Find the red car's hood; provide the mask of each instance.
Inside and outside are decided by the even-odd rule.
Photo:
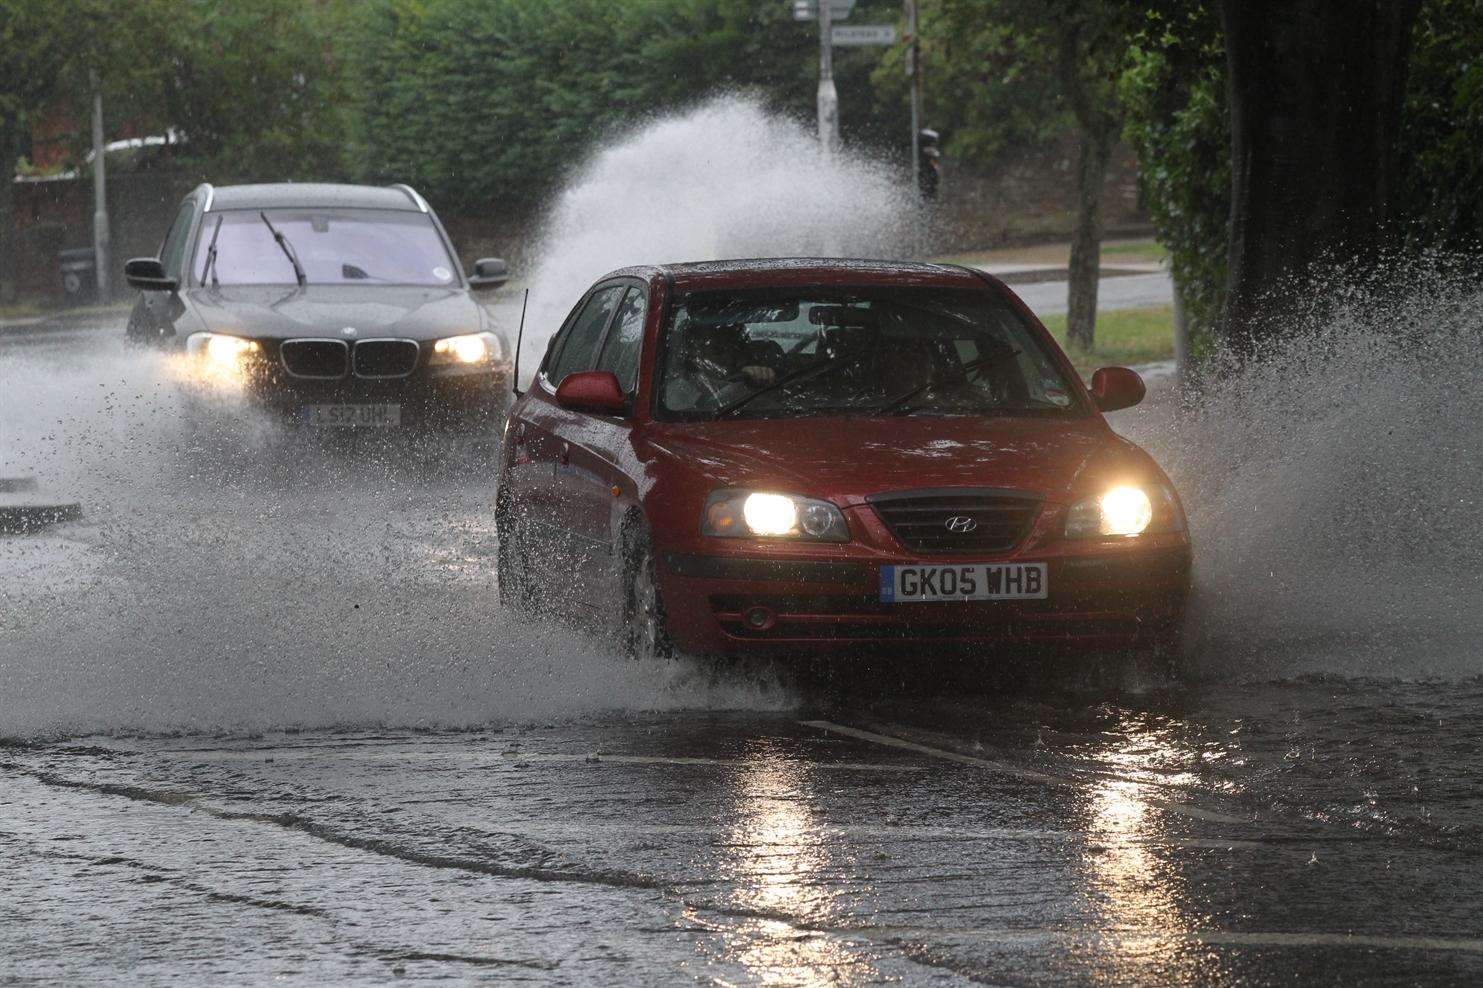
[[[1146,458],[1137,448],[1111,433],[1099,420],[944,418],[915,416],[871,419],[752,420],[663,425],[652,437],[652,443],[718,485],[765,486],[846,501],[883,491],[963,486],[996,487],[1034,491],[1054,500],[1067,495],[1089,470]]]

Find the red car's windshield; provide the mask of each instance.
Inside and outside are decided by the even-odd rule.
[[[302,265],[306,284],[387,284],[429,286],[457,286],[457,266],[430,217],[423,212],[352,208],[242,210],[207,213],[198,237],[192,269],[198,284],[296,284],[298,279],[288,252],[273,237],[276,229]],[[209,262],[213,243],[215,247],[215,263]]]
[[[658,412],[667,419],[790,417],[833,414],[1044,415],[1083,414],[1066,379],[1035,334],[1006,302],[990,292],[934,289],[809,289],[789,291],[694,293],[678,300],[666,329],[658,391]]]

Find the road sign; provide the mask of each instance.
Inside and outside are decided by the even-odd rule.
[[[805,21],[816,20],[818,16],[818,0],[792,0],[794,20]],[[829,0],[831,20],[841,20],[847,18],[853,11],[856,0]]]
[[[895,25],[844,25],[833,27],[832,34],[832,43],[838,46],[891,45],[897,41]]]

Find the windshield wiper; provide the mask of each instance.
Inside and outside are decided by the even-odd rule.
[[[206,263],[203,273],[203,277],[209,273],[213,289],[219,287],[216,271],[217,249],[217,243],[224,218],[224,213],[218,219],[213,231],[213,235],[208,248]]]
[[[294,269],[298,285],[302,288],[306,283],[306,276],[293,248],[285,236],[275,228],[264,212],[260,211],[260,217],[271,233],[280,248],[289,259]]]
[[[859,362],[863,354],[857,354],[850,357],[835,358],[824,363],[807,366],[782,377],[771,384],[745,395],[718,409],[715,414],[716,419],[727,417],[759,397],[776,391],[791,384],[818,378],[846,366]]]
[[[939,385],[939,381],[932,379],[889,400],[875,410],[882,415],[900,411],[913,399]],[[974,373],[994,364],[1019,356],[1022,351],[1016,350],[1009,350],[994,354],[964,364],[960,367],[966,375]]]

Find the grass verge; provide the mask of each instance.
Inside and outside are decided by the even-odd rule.
[[[1172,306],[1150,308],[1104,311],[1098,314],[1095,332],[1095,346],[1089,351],[1066,344],[1066,318],[1064,314],[1048,315],[1042,319],[1047,328],[1063,347],[1080,372],[1087,374],[1101,366],[1118,365],[1128,366],[1173,359],[1173,341]]]

